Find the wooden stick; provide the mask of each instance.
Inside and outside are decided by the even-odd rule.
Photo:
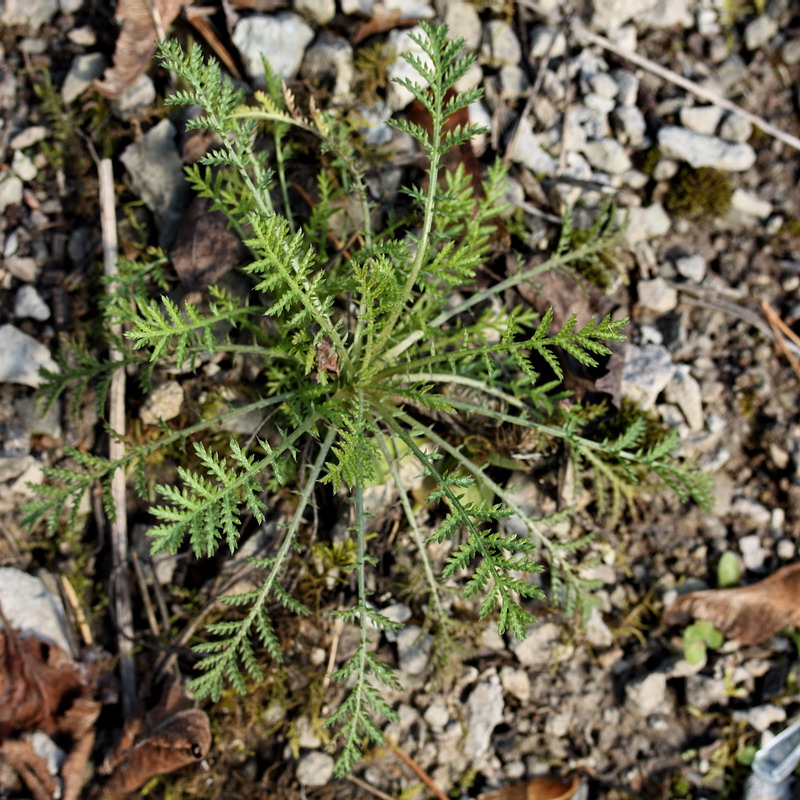
[[[658,64],[650,59],[618,46],[605,37],[591,32],[580,20],[573,20],[573,31],[578,38],[607,50],[646,70],[721,108],[741,116],[760,128],[764,132],[795,149],[800,151],[800,139],[778,128],[759,116],[750,112],[714,91],[701,86],[673,71]]]
[[[791,328],[786,325],[771,306],[766,300],[762,300],[761,305],[764,314],[772,329],[775,341],[778,347],[785,356],[796,375],[800,378],[800,362],[797,358],[791,351],[786,341],[785,336],[795,343],[800,345],[800,339]]]
[[[112,545],[112,589],[118,633],[117,638],[120,657],[121,701],[123,719],[127,721],[135,715],[137,705],[135,663],[133,653],[133,621],[129,583],[127,579],[128,547],[126,500],[126,483],[124,470],[118,468],[112,476],[111,489],[115,518],[110,525]],[[113,171],[113,164],[109,158],[98,161],[99,188],[104,269],[105,276],[116,276],[118,250]],[[109,427],[119,436],[111,435],[109,445],[109,459],[114,461],[124,456],[125,446],[120,437],[125,435],[126,420],[125,405],[126,374],[124,368],[118,368],[113,373],[109,393]],[[111,362],[123,360],[123,354],[114,347],[110,347]],[[121,337],[121,326],[117,325],[110,329],[114,337]],[[114,284],[108,284],[107,291],[112,293]]]
[[[435,796],[439,800],[450,800],[421,767],[395,744],[391,741],[387,741],[387,745],[397,757],[401,759],[429,789]]]
[[[367,792],[382,800],[395,800],[395,798],[388,794],[379,790],[363,780],[352,775],[346,776],[347,780]]]
[[[70,606],[83,642],[87,646],[92,646],[94,643],[90,627],[88,623],[79,600],[73,586],[66,576],[61,574],[61,582],[64,594]]]

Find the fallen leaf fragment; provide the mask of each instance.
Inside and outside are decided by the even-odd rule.
[[[779,569],[765,579],[749,586],[726,589],[693,592],[682,595],[665,611],[664,619],[667,624],[683,624],[692,617],[703,620],[709,620],[728,637],[747,645],[759,644],[784,628],[800,625],[800,562]]]
[[[581,783],[579,778],[575,777],[570,781],[559,777],[537,776],[526,782],[520,783],[481,795],[479,800],[568,800],[575,794]]]
[[[106,760],[99,771],[110,777],[100,793],[101,800],[120,800],[129,793],[137,790],[153,776],[171,772],[206,756],[211,746],[211,736],[209,720],[205,712],[194,707],[193,701],[186,696],[177,682],[173,682],[166,691],[159,704],[142,717],[137,717],[128,723],[115,750]]]
[[[183,6],[188,5],[192,0],[119,0],[116,15],[122,22],[122,28],[117,41],[113,58],[113,66],[107,69],[102,80],[94,80],[94,86],[100,94],[110,98],[116,98],[132,87],[141,74],[145,72],[156,49],[156,40],[164,37],[167,29],[179,14]]]

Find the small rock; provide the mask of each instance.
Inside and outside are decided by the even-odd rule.
[[[29,455],[6,455],[4,454],[0,456],[0,483],[4,483],[16,479],[21,475],[33,464],[35,459]]]
[[[481,21],[475,6],[469,2],[447,2],[444,22],[449,26],[449,35],[453,38],[463,38],[465,42],[464,49],[470,52],[476,52],[481,43],[482,31]]]
[[[446,708],[442,703],[434,702],[424,711],[423,718],[430,728],[435,732],[439,732],[444,730],[450,720],[450,716]]]
[[[769,704],[757,706],[744,711],[734,711],[732,716],[734,720],[747,722],[756,730],[762,733],[768,730],[773,724],[786,722],[787,716],[784,708]]]
[[[111,109],[115,116],[126,121],[134,119],[141,110],[147,108],[153,104],[156,98],[156,91],[153,81],[146,73],[142,73],[131,88],[126,91],[119,97],[111,100]]]
[[[14,136],[11,140],[9,144],[12,150],[22,150],[30,147],[47,138],[50,132],[48,128],[42,125],[34,125],[26,128]]]
[[[658,132],[658,141],[662,154],[667,157],[685,161],[693,167],[711,167],[726,171],[745,171],[755,163],[756,153],[749,144],[732,144],[715,137],[702,135],[678,126],[665,126]]]
[[[731,208],[743,214],[765,220],[772,214],[773,210],[772,204],[743,189],[738,188],[734,190],[731,199]]]
[[[490,681],[482,682],[476,685],[472,691],[467,701],[467,736],[464,745],[464,754],[472,759],[478,758],[488,752],[490,746],[492,730],[503,720],[504,702],[502,688],[495,674]]]
[[[324,26],[332,21],[336,12],[336,5],[335,0],[295,0],[294,5],[294,9],[305,18],[319,25]]]
[[[544,58],[547,54],[551,58],[560,58],[566,53],[567,43],[565,36],[559,25],[538,25],[533,27],[530,33],[530,46],[529,55],[530,59]]]
[[[696,254],[679,258],[675,262],[675,266],[679,274],[686,279],[695,283],[701,283],[705,276],[707,267],[705,259],[701,255]]]
[[[391,81],[387,89],[386,103],[392,111],[397,111],[407,106],[413,99],[411,92],[403,86],[397,84],[396,80],[407,79],[416,82],[424,82],[417,72],[401,57],[403,53],[412,54],[421,60],[424,65],[431,66],[427,55],[411,38],[412,34],[419,38],[423,36],[422,30],[418,25],[411,29],[402,30],[395,29],[390,32],[387,42],[387,52],[395,53],[397,57],[389,66],[387,72],[388,77]]]
[[[770,522],[771,517],[770,512],[765,506],[758,502],[744,497],[739,497],[732,503],[731,512],[736,515],[747,520],[757,527],[766,527]]]
[[[429,634],[422,635],[422,629],[418,626],[410,625],[405,627],[396,633],[397,641],[399,667],[400,671],[410,675],[423,675],[427,666],[434,638]]]
[[[591,166],[611,174],[622,174],[631,168],[632,164],[623,146],[613,139],[605,139],[600,141],[586,143],[583,148],[583,152]]]
[[[763,567],[768,554],[766,550],[762,547],[760,539],[758,535],[751,535],[740,537],[738,543],[742,557],[742,561],[746,569],[753,571],[760,571]]]
[[[513,65],[503,65],[500,69],[500,73],[501,95],[504,99],[512,101],[518,99],[526,90],[528,86],[527,78],[525,73],[519,66]]]
[[[557,163],[544,149],[540,143],[540,135],[534,134],[530,124],[523,124],[519,129],[513,149],[506,154],[514,162],[521,163],[538,176],[552,176],[556,173]]]
[[[183,172],[183,165],[175,141],[176,130],[168,119],[164,119],[146,133],[141,139],[127,146],[120,157],[128,173],[131,187],[156,216],[161,231],[160,244],[167,247],[174,238],[188,198],[188,189]]]
[[[7,26],[24,26],[35,30],[48,23],[58,10],[58,0],[5,0],[0,9],[0,24]]]
[[[776,552],[779,558],[783,561],[788,561],[793,560],[797,552],[797,544],[793,541],[789,539],[780,539],[777,544],[776,548]]]
[[[521,47],[513,28],[506,22],[502,20],[493,20],[486,23],[481,54],[484,60],[493,66],[499,66],[503,64],[518,65],[522,59]]]
[[[713,135],[716,130],[722,115],[722,110],[716,106],[711,105],[707,106],[682,106],[679,117],[682,125],[687,128],[698,133],[706,135]]]
[[[785,43],[781,50],[781,56],[786,65],[793,65],[800,62],[800,36],[796,36]]]
[[[739,114],[732,113],[726,116],[720,127],[719,137],[729,142],[740,143],[746,142],[752,137],[753,127],[751,122]]]
[[[715,705],[727,706],[729,699],[729,693],[724,681],[717,678],[700,674],[686,676],[686,701],[687,705],[700,711],[705,711]]]
[[[296,776],[301,785],[311,787],[320,787],[325,785],[330,781],[333,774],[334,763],[334,759],[326,753],[314,751],[307,754],[300,759],[297,766]]]
[[[670,353],[663,345],[647,344],[640,347],[629,343],[627,348],[622,380],[622,393],[636,402],[642,410],[650,410],[655,404],[658,396],[670,382],[675,372]]]
[[[73,59],[66,77],[61,88],[62,101],[66,104],[71,103],[92,86],[93,80],[102,76],[107,64],[105,56],[101,53],[92,53],[81,55],[76,55]]]
[[[668,285],[664,279],[659,277],[651,280],[640,280],[637,286],[639,301],[642,306],[659,314],[664,314],[674,309],[678,302],[678,293],[674,288]]]
[[[14,313],[17,318],[30,318],[39,321],[47,320],[50,316],[50,309],[36,289],[31,284],[27,284],[19,288],[15,296],[14,309]]]
[[[605,117],[614,109],[615,105],[614,100],[602,96],[593,92],[589,92],[583,96],[583,103],[584,107],[603,117],[603,126],[605,126]]]
[[[640,109],[635,106],[618,106],[612,113],[612,122],[619,138],[622,143],[636,148],[644,143],[646,131],[646,121]]]
[[[604,648],[612,646],[614,642],[614,637],[610,629],[604,620],[598,607],[593,607],[586,622],[584,633],[587,643],[592,646],[598,648]]]
[[[375,0],[341,0],[340,5],[343,13],[349,15],[361,15],[365,17],[370,17],[372,13],[372,9],[375,4]]]
[[[184,390],[177,381],[169,380],[157,387],[144,403],[139,414],[141,421],[148,425],[158,424],[159,420],[167,421],[179,416],[184,400]]]
[[[33,283],[37,280],[40,269],[35,259],[31,257],[20,257],[12,256],[3,260],[3,267],[13,276],[18,279],[27,283]]]
[[[355,75],[352,45],[344,38],[323,30],[318,40],[306,53],[301,68],[301,75],[315,85],[332,84],[332,101],[341,102],[350,96]]]
[[[37,171],[36,167],[30,157],[20,151],[16,151],[13,157],[11,167],[11,171],[19,177],[24,182],[32,181],[36,177]]]
[[[665,389],[665,396],[666,400],[678,406],[683,414],[689,427],[692,432],[698,432],[704,429],[704,419],[701,388],[698,382],[690,373],[690,366],[683,364],[675,366],[675,372],[671,381]]]
[[[526,671],[522,669],[516,669],[512,667],[506,666],[500,670],[500,680],[504,691],[509,694],[517,698],[521,703],[525,704],[530,700],[531,692],[531,681],[530,677]]]
[[[629,246],[656,236],[661,236],[667,233],[671,226],[671,220],[660,204],[653,204],[644,208],[638,207],[625,208],[624,212],[627,217],[627,223],[624,233],[625,238]]]
[[[675,161],[671,159],[661,158],[656,164],[652,172],[653,179],[657,181],[670,181],[677,173],[680,165]]]
[[[67,653],[71,653],[64,612],[60,599],[49,592],[42,581],[38,578],[13,567],[0,567],[0,606],[9,622],[14,627],[20,629],[23,636],[33,636],[43,641],[51,642],[59,646]]]
[[[0,327],[0,382],[11,382],[36,387],[42,383],[42,379],[38,372],[41,367],[53,372],[60,372],[59,367],[51,356],[49,350],[35,339],[12,325],[7,324]]]
[[[729,57],[717,68],[716,77],[719,84],[725,89],[730,89],[734,87],[740,86],[747,72],[747,66],[742,58],[737,53]]]
[[[21,203],[23,196],[23,183],[17,175],[11,174],[7,174],[4,178],[0,179],[0,214],[4,213],[8,206]]]
[[[561,628],[553,623],[541,623],[529,628],[525,640],[516,640],[509,646],[522,666],[542,668],[555,662],[555,652],[564,649],[561,645]]]
[[[612,76],[604,72],[597,72],[589,77],[588,81],[593,93],[605,98],[612,99],[616,97],[619,92],[619,86]]]
[[[242,57],[248,74],[259,86],[264,87],[264,73],[262,59],[262,54],[266,56],[271,68],[275,74],[287,80],[294,78],[298,73],[306,48],[314,38],[314,31],[299,15],[291,12],[280,12],[272,15],[255,15],[241,19],[235,26],[232,38]]]
[[[634,106],[637,100],[639,87],[639,80],[635,73],[629,70],[623,69],[614,69],[611,74],[618,87],[617,101],[620,106],[627,107]]]
[[[642,717],[646,717],[657,712],[665,706],[667,697],[667,678],[663,672],[654,672],[626,686],[626,706],[635,714]]]
[[[778,30],[778,21],[768,14],[762,14],[747,25],[745,29],[744,38],[745,44],[748,50],[753,51],[763,47],[774,37]]]
[[[95,31],[91,26],[82,26],[70,29],[67,33],[67,37],[69,41],[81,47],[87,48],[92,47],[96,44],[97,38]]]

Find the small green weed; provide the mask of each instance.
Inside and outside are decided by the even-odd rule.
[[[687,626],[683,635],[683,651],[685,660],[692,665],[698,665],[705,660],[708,648],[715,649],[720,647],[724,641],[724,636],[711,621],[697,621]]]
[[[730,209],[733,191],[728,174],[708,167],[693,168],[683,163],[673,178],[664,199],[664,207],[675,216],[691,220],[711,219],[724,216]]]
[[[479,89],[453,95],[452,88],[472,64],[442,28],[421,23],[424,35],[415,37],[425,56],[403,55],[420,79],[400,81],[430,114],[430,127],[398,119],[390,123],[416,140],[428,158],[426,182],[403,188],[412,210],[405,222],[372,228],[373,208],[348,125],[311,104],[307,118],[274,79],[246,106],[244,94],[195,48],[186,54],[175,40],[161,44],[162,60],[184,85],[167,103],[205,109],[187,127],[214,132],[221,144],[186,172],[195,192],[212,199],[246,243],[252,257],[242,271],[252,285],[251,302],[242,303],[220,287],[210,287],[207,306],[174,303],[162,286],[164,260],[122,265],[104,320],[125,325],[127,339],[109,339],[124,358],[109,364],[84,351],[49,377],[41,397],[51,403],[72,385],[94,386],[102,410],[113,369],[137,371],[144,391],[149,392],[155,367],[183,374],[199,372],[209,355],[250,364],[252,402],[212,414],[178,430],[163,426],[158,438],[132,445],[117,462],[71,448],[68,465],[46,469],[48,481],[23,515],[29,526],[45,519],[49,533],[57,532],[63,511],[74,526],[84,493],[99,483],[111,514],[110,478],[118,468],[129,471],[139,496],[148,497],[147,460],[161,449],[192,442],[195,465],[179,466],[177,482],[157,485],[151,534],[153,552],[175,552],[187,546],[197,558],[213,557],[221,546],[237,550],[245,512],[260,524],[267,513],[266,493],[292,489],[293,511],[271,556],[251,560],[263,576],[257,589],[219,599],[238,610],[236,618],[213,621],[196,650],[202,657],[192,687],[199,697],[219,698],[227,683],[243,692],[263,675],[256,640],[276,663],[284,658],[274,623],[276,603],[298,616],[311,612],[287,573],[316,499],[332,492],[350,498],[352,546],[338,569],[348,569],[357,599],[338,616],[358,630],[358,646],[333,678],[347,685],[348,695],[328,719],[343,743],[335,768],[339,776],[352,769],[366,745],[382,741],[380,721],[396,717],[381,688],[397,686],[397,677],[370,649],[371,632],[399,627],[376,609],[366,586],[375,532],[364,504],[364,491],[384,474],[394,483],[427,586],[429,617],[441,642],[452,636],[453,620],[442,599],[442,580],[478,606],[481,619],[496,611],[499,631],[523,638],[543,592],[529,576],[542,570],[535,551],[547,558],[554,597],[563,598],[568,611],[589,609],[593,583],[580,577],[573,556],[589,539],[561,543],[550,537],[548,523],[525,512],[488,459],[473,459],[448,429],[473,418],[534,433],[543,449],[558,450],[573,462],[578,482],[589,471],[599,492],[627,496],[626,488],[651,479],[670,485],[682,498],[710,504],[709,480],[676,459],[677,433],[646,446],[647,425],[641,417],[611,436],[592,436],[589,425],[600,409],[566,401],[558,348],[590,367],[610,352],[605,342],[620,340],[627,320],[593,319],[579,328],[574,316],[559,330],[553,330],[553,314],[506,308],[496,301],[509,289],[551,270],[589,261],[616,243],[616,224],[609,210],[592,229],[592,235],[576,246],[566,224],[547,259],[480,290],[473,279],[477,268],[489,257],[504,206],[506,171],[499,162],[489,168],[480,198],[462,169],[444,172],[442,156],[479,132],[474,124],[447,130],[446,119],[481,97]],[[288,204],[285,147],[290,128],[303,130],[321,143],[316,205],[306,220]],[[427,501],[440,507],[438,526],[423,532],[400,473],[404,460],[413,456],[433,488]],[[254,412],[271,415],[269,432],[216,449],[207,444],[225,421]],[[328,225],[345,197],[360,203],[362,228],[347,251],[330,250]],[[426,544],[453,542],[442,576],[437,576]],[[517,516],[526,535],[510,533],[505,521]]]

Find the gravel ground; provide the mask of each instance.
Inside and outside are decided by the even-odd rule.
[[[484,86],[485,98],[470,114],[492,130],[474,149],[485,163],[496,153],[512,165],[511,197],[522,207],[532,253],[555,229],[550,219],[574,205],[578,223],[589,222],[607,197],[628,212],[627,245],[618,254],[607,295],[632,321],[621,391],[683,432],[685,452],[714,474],[715,511],[709,514],[658,495],[646,496],[638,514],[606,530],[582,511],[570,532],[598,531],[585,573],[603,581],[598,609],[583,630],[556,609],[543,607],[528,639],[520,644],[465,618],[464,653],[444,683],[426,671],[430,648],[418,600],[401,594],[403,559],[385,566],[376,588],[381,607],[411,625],[395,640],[379,639],[375,645],[398,670],[403,689],[390,698],[401,718],[386,734],[447,793],[468,797],[547,773],[580,780],[574,798],[742,797],[749,754],[798,713],[797,639],[785,634],[746,648],[730,640],[695,667],[682,658],[682,629],[660,621],[676,584],[716,587],[717,564],[725,551],[738,555],[748,584],[796,560],[800,518],[800,377],[775,341],[764,304],[795,331],[800,330],[800,152],[765,128],[800,136],[800,9],[788,0],[747,4],[734,0],[588,0],[578,8],[557,0],[511,3],[405,0],[295,0],[294,5],[224,4],[211,19],[250,83],[259,84],[261,50],[288,80],[303,80],[344,110],[355,105],[371,125],[366,137],[402,162],[404,143],[383,123],[393,113],[403,114],[409,98],[371,82],[364,54],[381,42],[401,50],[416,19],[445,20],[479,57],[465,84]],[[100,643],[112,646],[103,609],[104,546],[77,534],[58,543],[21,531],[16,513],[44,464],[57,463],[65,446],[104,447],[92,403],[79,397],[74,420],[60,406],[41,418],[32,403],[39,365],[50,368],[61,338],[93,326],[100,246],[96,171],[78,130],[87,130],[115,159],[122,253],[133,257],[148,243],[171,247],[189,197],[180,174],[187,142],[162,108],[166,76],[152,70],[118,100],[101,99],[91,84],[110,62],[116,32],[111,8],[77,0],[9,0],[0,11],[3,27],[0,72],[0,381],[0,557],[3,565],[54,574],[82,569],[94,580],[92,620]],[[228,696],[210,710],[216,745],[202,767],[150,788],[148,796],[184,796],[224,798],[370,796],[364,786],[333,779],[321,718],[336,695],[321,696],[319,676],[334,642],[341,661],[353,642],[326,617],[286,622],[287,664],[244,702]],[[357,772],[358,780],[395,797],[423,796],[419,778],[390,749],[371,752]],[[169,581],[190,588],[205,580],[181,561]],[[0,770],[0,798],[24,796],[11,772]],[[519,487],[532,504],[565,500],[546,497],[529,476]],[[307,578],[329,608],[338,602],[311,570]],[[166,412],[135,397],[144,424]],[[709,92],[763,120],[761,126],[708,97]],[[691,82],[692,92],[654,70],[655,64]],[[388,191],[402,167],[393,165],[381,178]],[[192,30],[184,14],[175,25],[181,36]],[[114,737],[111,719],[97,749]],[[155,403],[182,402],[173,390]],[[364,30],[369,19],[392,22]]]

